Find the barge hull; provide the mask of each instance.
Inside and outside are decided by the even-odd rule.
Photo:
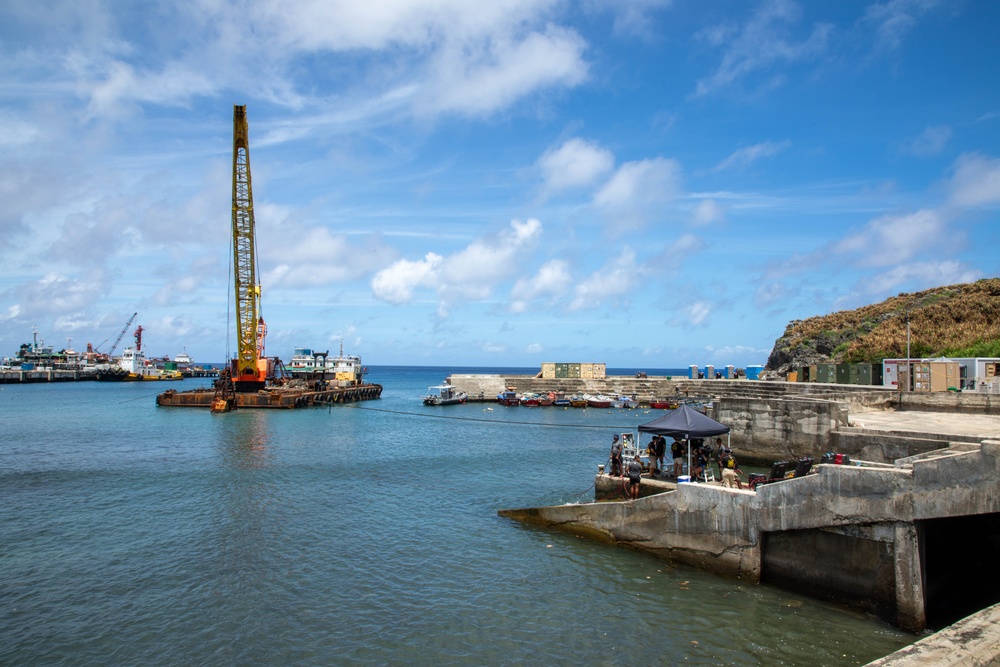
[[[237,408],[258,409],[291,409],[379,399],[383,387],[378,384],[366,384],[361,386],[338,388],[330,388],[319,391],[285,390],[276,390],[236,394]],[[172,389],[160,394],[156,397],[156,405],[166,407],[186,407],[211,409],[215,396],[214,388],[179,392]]]

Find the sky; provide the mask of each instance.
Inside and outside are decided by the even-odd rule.
[[[1000,3],[989,0],[695,1],[687,0],[381,0],[367,4],[345,0],[194,0],[134,3],[93,0],[40,0],[0,3],[0,356],[12,356],[34,333],[54,347],[108,351],[134,312],[150,356],[188,354],[197,362],[220,362],[236,352],[231,237],[233,105],[247,105],[262,312],[268,327],[266,354],[289,361],[295,346],[359,354],[366,365],[537,366],[544,362],[604,362],[610,367],[657,368],[762,364],[790,321],[874,303],[893,295],[1000,275]]]

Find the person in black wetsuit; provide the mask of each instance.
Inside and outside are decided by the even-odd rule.
[[[614,434],[613,441],[610,452],[611,468],[610,475],[620,477],[622,474],[622,446],[618,434]]]
[[[632,460],[626,465],[626,471],[629,481],[629,494],[632,500],[638,499],[642,468],[640,457],[637,453]]]

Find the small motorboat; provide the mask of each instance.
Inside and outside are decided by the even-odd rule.
[[[613,401],[612,397],[599,395],[597,396],[587,396],[587,402],[588,406],[594,408],[611,408]]]
[[[639,407],[639,401],[636,399],[625,395],[621,395],[614,399],[612,403],[615,408],[634,409]]]
[[[466,392],[456,391],[452,385],[441,385],[428,387],[429,393],[423,399],[424,405],[449,405],[466,403],[468,399]]]
[[[497,400],[500,405],[509,406],[516,406],[520,405],[520,398],[513,387],[508,387],[506,390],[498,394]]]

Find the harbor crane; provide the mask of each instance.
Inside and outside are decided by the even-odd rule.
[[[118,335],[114,343],[111,347],[109,351],[106,353],[108,357],[111,357],[124,336],[129,327],[135,319],[137,317],[137,313],[133,313],[133,314],[128,320]]]
[[[264,388],[269,378],[273,376],[274,361],[265,356],[266,325],[261,313],[261,289],[256,276],[257,259],[249,148],[249,133],[245,105],[234,105],[232,212],[232,226],[234,281],[237,335],[237,356],[231,360],[228,370],[220,379],[215,401],[212,408],[213,412],[224,412],[236,408],[235,394],[256,392]]]

